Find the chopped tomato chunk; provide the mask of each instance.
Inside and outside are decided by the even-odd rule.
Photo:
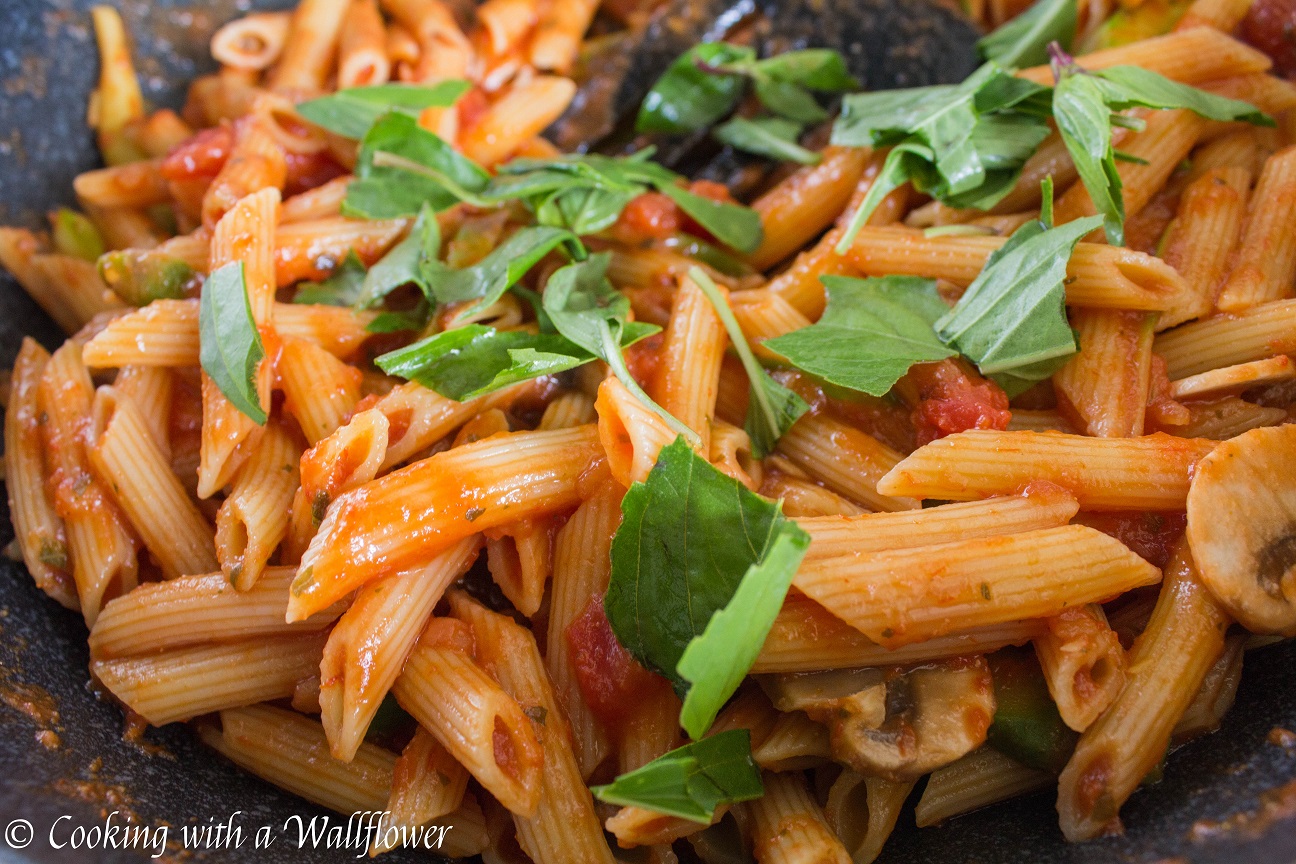
[[[937,363],[916,365],[908,374],[917,388],[918,399],[911,416],[916,432],[916,444],[920,446],[942,437],[972,429],[1006,429],[1011,416],[1007,395],[999,386],[952,361],[944,361]]]
[[[228,123],[200,131],[174,148],[163,160],[159,171],[167,180],[178,181],[214,178],[225,164],[233,144],[233,129]]]
[[[1275,64],[1274,72],[1287,77],[1296,76],[1296,0],[1255,0],[1239,29],[1242,38],[1271,57]]]
[[[632,199],[622,212],[612,230],[617,238],[631,244],[669,237],[680,230],[681,213],[673,201],[661,192],[647,192]]]
[[[664,680],[640,666],[618,641],[605,615],[602,595],[596,595],[590,600],[582,614],[569,625],[565,633],[578,683],[587,705],[608,730],[617,730],[634,713],[644,694],[653,688],[666,685]]]
[[[1081,515],[1080,521],[1119,540],[1135,553],[1157,567],[1165,567],[1186,527],[1186,513],[1182,511],[1175,512],[1109,513],[1086,513]]]

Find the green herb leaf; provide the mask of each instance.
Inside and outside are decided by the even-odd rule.
[[[814,48],[785,52],[753,63],[756,75],[780,82],[793,84],[820,92],[835,93],[859,88],[860,84],[850,73],[844,59],[840,53],[831,49]]]
[[[594,355],[561,335],[529,332],[524,330],[502,331],[476,323],[437,334],[376,358],[375,364],[388,374],[414,381],[451,399],[466,401],[518,382],[571,369],[594,359]],[[626,346],[659,330],[655,325],[631,323],[622,330]]]
[[[934,281],[905,275],[865,279],[835,276],[820,277],[828,292],[828,303],[822,318],[813,325],[766,341],[764,346],[786,358],[790,363],[829,383],[877,396],[885,395],[914,363],[938,361],[957,353],[942,343],[933,329],[933,323],[950,310],[938,295]]]
[[[682,187],[672,184],[664,184],[656,187],[720,242],[736,250],[747,253],[755,251],[760,245],[763,235],[763,229],[760,216],[752,209],[731,203],[718,201],[690,192]]]
[[[350,250],[347,256],[323,282],[304,282],[299,284],[293,297],[293,304],[313,304],[339,306],[353,306],[361,297],[366,279],[366,268],[354,251]]]
[[[622,502],[623,521],[612,542],[611,577],[604,607],[616,638],[638,661],[668,677],[683,696],[688,687],[676,668],[690,640],[704,632],[714,613],[728,606],[748,569],[766,559],[773,541],[788,523],[777,504],[759,496],[697,455],[682,438],[662,449],[645,482],[633,484]]]
[[[1051,42],[1058,42],[1069,49],[1075,37],[1077,21],[1077,0],[1038,0],[1030,8],[1006,22],[976,44],[983,58],[994,61],[1005,67],[1019,68],[1048,63],[1048,47]]]
[[[1221,96],[1169,79],[1157,73],[1135,66],[1124,65],[1111,67],[1092,73],[1098,79],[1108,105],[1114,111],[1138,106],[1157,109],[1186,109],[1208,119],[1219,121],[1237,121],[1266,126],[1275,126],[1275,120],[1249,103]]]
[[[742,151],[780,161],[789,161],[804,165],[817,164],[821,159],[820,154],[802,147],[796,142],[802,130],[801,123],[777,117],[752,118],[734,117],[714,130],[714,137],[721,142]]]
[[[350,184],[342,208],[343,215],[377,219],[416,215],[426,202],[435,210],[446,209],[461,200],[461,191],[481,192],[491,179],[484,170],[434,134],[420,127],[413,116],[396,111],[381,116],[364,136],[357,161],[356,180]],[[432,176],[400,168],[375,164],[376,153],[392,154],[412,165],[425,167]]]
[[[744,367],[750,382],[748,410],[744,427],[750,437],[753,457],[763,460],[774,448],[778,441],[809,408],[808,404],[795,393],[776,382],[763,368],[752,352],[731,308],[711,278],[701,268],[693,267],[688,275],[701,289],[717,312]]]
[[[361,139],[379,118],[390,111],[398,111],[415,118],[426,107],[451,107],[472,86],[465,80],[446,80],[430,87],[396,83],[342,89],[333,94],[299,103],[295,109],[309,122],[347,138]]]
[[[733,111],[746,85],[746,79],[737,74],[715,74],[710,68],[744,60],[753,61],[756,54],[749,48],[718,42],[697,45],[676,59],[644,98],[636,120],[636,131],[643,133],[683,133],[707,128]]]
[[[798,124],[817,123],[827,119],[830,115],[818,102],[810,91],[800,85],[765,77],[756,78],[754,88],[757,98],[766,109],[774,114]]]
[[[1109,243],[1116,246],[1124,245],[1123,227],[1125,212],[1121,193],[1122,181],[1117,171],[1111,132],[1112,118],[1111,109],[1106,105],[1104,89],[1095,76],[1080,73],[1064,74],[1055,89],[1053,102],[1055,119],[1063,140],[1097,212],[1104,217],[1103,223]]]
[[[247,294],[243,262],[233,262],[216,269],[208,276],[201,293],[199,315],[201,367],[236,408],[258,424],[266,423],[267,415],[260,402],[255,379],[258,366],[265,355],[260,336],[253,318]]]
[[[1020,384],[1023,379],[1041,380],[1057,367],[1047,361],[1059,361],[1077,351],[1075,337],[1066,319],[1064,282],[1068,262],[1077,241],[1102,223],[1101,217],[1093,216],[1048,229],[1040,222],[1025,223],[990,259],[955,307],[935,323],[936,330],[942,339],[970,358],[985,375],[1007,374]]]
[[[712,724],[719,711],[740,685],[758,656],[782,605],[793,578],[810,545],[810,536],[793,522],[783,522],[762,559],[749,567],[728,604],[713,615],[702,634],[690,641],[677,665],[679,675],[691,683],[681,710],[681,724],[691,738],[700,738]]]
[[[669,752],[636,770],[620,776],[612,784],[590,787],[593,794],[601,800],[616,805],[641,807],[703,824],[712,823],[717,807],[761,797],[764,793],[759,770],[751,756],[750,730],[736,729],[719,733]]]
[[[436,262],[424,261],[423,277],[432,294],[440,304],[477,302],[463,314],[471,314],[496,302],[510,287],[521,279],[550,252],[561,247],[572,258],[583,259],[587,253],[578,238],[568,230],[544,226],[533,226],[518,230],[476,265],[459,270],[453,270]]]
[[[428,269],[435,269],[441,243],[439,224],[431,206],[424,204],[408,234],[368,270],[355,303],[359,308],[369,308],[380,302],[396,289],[408,284],[417,284],[426,296],[429,291],[424,274]]]
[[[430,317],[431,309],[426,299],[421,299],[413,309],[401,311],[387,311],[380,313],[366,325],[366,332],[377,334],[416,331],[422,330],[427,324]]]

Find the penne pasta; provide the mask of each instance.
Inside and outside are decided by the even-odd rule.
[[[1072,326],[1078,334],[1079,350],[1053,378],[1060,408],[1076,428],[1088,435],[1103,438],[1136,437],[1142,435],[1151,378],[1153,332],[1157,316],[1149,313],[1080,309],[1072,317]]]
[[[911,498],[885,494],[877,488],[879,480],[901,462],[901,455],[862,431],[822,414],[807,414],[795,423],[779,442],[779,451],[802,469],[834,491],[859,504],[874,510],[895,511],[917,508],[918,504]]]
[[[378,85],[387,82],[391,73],[391,62],[386,49],[386,33],[383,20],[379,12],[376,0],[352,0],[345,12],[340,30],[338,54],[337,83],[339,88]]]
[[[269,12],[246,15],[229,22],[216,31],[211,40],[211,51],[214,58],[223,65],[237,69],[251,71],[263,71],[273,64],[279,57],[287,40],[291,15],[283,12]]]
[[[311,445],[316,444],[336,431],[351,414],[361,396],[362,372],[342,361],[314,342],[292,337],[283,339],[276,368],[285,398],[284,408],[295,419]]]
[[[1214,316],[1176,328],[1158,336],[1153,345],[1154,352],[1164,358],[1170,379],[1174,380],[1214,369],[1263,359],[1296,350],[1296,301],[1279,300],[1259,304],[1241,312]]]
[[[1126,657],[1117,635],[1112,631],[1100,606],[1090,605],[1066,610],[1044,621],[1044,628],[1034,641],[1035,650],[1051,695],[1064,722],[1080,733],[1089,727],[1116,697],[1124,684],[1126,676]]]
[[[1259,176],[1234,266],[1218,297],[1218,309],[1228,312],[1238,312],[1266,302],[1290,296],[1293,282],[1296,277],[1296,245],[1289,240],[1296,228],[1296,157],[1296,146],[1276,153],[1267,160]]]
[[[290,506],[299,482],[298,464],[302,448],[292,433],[279,423],[268,424],[254,451],[240,469],[216,517],[216,554],[225,575],[238,590],[247,590],[259,579],[269,559],[285,536],[288,528]]]
[[[1162,313],[1156,325],[1159,331],[1190,320],[1204,317],[1214,310],[1216,294],[1227,272],[1228,263],[1240,236],[1247,206],[1251,176],[1245,167],[1229,167],[1209,170],[1188,186],[1183,195],[1177,213],[1166,238],[1165,260],[1183,275],[1190,288],[1178,301]]]
[[[830,827],[820,808],[811,796],[803,776],[765,771],[761,775],[765,792],[761,798],[741,805],[750,822],[750,836],[754,857],[759,864],[790,864],[794,862],[815,862],[819,864],[848,864],[852,859]]]
[[[1236,75],[1267,71],[1272,63],[1266,55],[1213,28],[1198,27],[1077,56],[1075,62],[1087,69],[1096,70],[1118,65],[1136,65],[1182,83],[1195,84]],[[1018,76],[1043,84],[1052,83],[1051,69],[1046,65],[1022,70]]]
[[[939,824],[945,820],[996,803],[1047,788],[1053,784],[1053,779],[1048,773],[1022,765],[989,746],[985,745],[956,761],[933,772],[915,809],[916,822],[920,828]]]
[[[651,394],[664,409],[699,436],[697,448],[704,455],[710,450],[710,425],[714,415],[720,376],[720,366],[728,341],[725,329],[707,297],[692,279],[686,277],[680,281],[672,308],[671,317],[665,331],[661,361]]]
[[[332,64],[339,33],[349,0],[302,0],[292,14],[283,52],[268,73],[267,86],[272,89],[290,92],[312,93],[322,88]]]

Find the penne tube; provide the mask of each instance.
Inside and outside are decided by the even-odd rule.
[[[211,40],[211,55],[222,65],[245,71],[261,71],[266,69],[278,59],[286,42],[290,24],[291,14],[286,12],[252,13],[228,22],[215,32]]]
[[[86,433],[92,419],[93,384],[82,361],[79,343],[69,340],[52,355],[42,371],[37,397],[40,415],[46,419],[41,426],[48,470],[46,481],[55,511],[63,518],[72,574],[86,625],[92,627],[103,602],[136,586],[138,573],[136,541],[127,521],[92,468]]]
[[[824,414],[806,414],[779,441],[778,450],[804,471],[834,491],[859,504],[875,510],[893,511],[915,509],[919,504],[911,498],[885,494],[877,488],[878,481],[902,461],[902,456],[866,433]]]
[[[76,176],[73,186],[79,200],[85,204],[101,208],[144,208],[166,203],[170,200],[170,190],[160,170],[161,164],[159,160],[146,160],[87,171]]]
[[[288,588],[294,571],[290,567],[270,567],[254,587],[242,592],[233,588],[221,572],[164,581],[146,583],[105,605],[88,639],[93,659],[109,660],[214,642],[235,643],[324,630],[344,611],[340,603],[303,622],[289,624],[284,621]]]
[[[138,410],[147,430],[149,437],[170,464],[171,450],[169,438],[171,406],[174,384],[172,371],[164,367],[128,366],[121,369],[114,380],[113,387],[117,392],[131,401]]]
[[[1082,735],[1059,780],[1058,809],[1063,834],[1074,842],[1100,835],[1118,818],[1119,808],[1164,755],[1173,730],[1224,648],[1224,635],[1230,622],[1228,616],[1201,583],[1186,544],[1182,542],[1168,568],[1152,618],[1131,651],[1127,680],[1113,704]]]
[[[255,449],[239,470],[228,495],[216,515],[216,555],[227,578],[240,591],[248,590],[260,577],[267,563],[287,532],[291,502],[299,483],[298,464],[302,450],[294,435],[277,422],[270,422]]]
[[[539,786],[539,803],[533,816],[514,815],[519,846],[537,864],[562,864],[571,860],[593,864],[613,864],[613,859],[594,809],[592,797],[582,779],[571,745],[570,730],[559,706],[532,634],[509,619],[477,604],[459,591],[450,593],[451,608],[456,617],[469,623],[475,635],[479,659],[489,669],[507,692],[532,715],[540,717],[541,741],[544,752],[543,769]]]
[[[1210,370],[1263,359],[1296,351],[1296,300],[1278,300],[1260,304],[1236,313],[1213,316],[1158,335],[1152,349],[1165,360],[1169,379],[1175,380]]]
[[[1189,704],[1172,732],[1171,746],[1217,730],[1226,714],[1233,706],[1242,673],[1243,658],[1250,635],[1243,633],[1236,633],[1226,638],[1225,647],[1219,658],[1206,674],[1199,689]]]
[[[638,690],[634,706],[626,706],[624,719],[619,723],[609,723],[616,741],[616,762],[619,773],[626,773],[638,769],[681,744],[679,716],[682,705],[680,699],[663,679],[653,678],[650,685]]]
[[[1126,679],[1126,657],[1117,635],[1112,631],[1100,606],[1090,605],[1066,610],[1044,621],[1044,628],[1033,642],[1049,690],[1064,722],[1072,729],[1081,732],[1088,728],[1116,697]]]
[[[280,386],[285,396],[284,408],[297,422],[312,446],[335,432],[351,414],[360,398],[362,375],[360,370],[341,361],[316,343],[296,338],[286,338],[282,342],[277,365]]]
[[[480,544],[475,537],[461,540],[425,564],[388,576],[361,589],[329,636],[319,670],[321,679],[320,698],[321,717],[334,757],[346,761],[354,756],[385,696],[401,672],[407,658],[447,586],[464,574],[476,558]]]
[[[1225,33],[1232,33],[1246,16],[1254,0],[1194,0],[1174,28],[1176,32],[1186,31],[1196,27],[1207,26]]]
[[[538,25],[530,47],[530,63],[538,69],[566,73],[572,66],[577,58],[582,39],[589,27],[600,4],[595,0],[554,0],[548,6]]]
[[[797,524],[810,535],[812,542],[806,559],[826,559],[856,557],[883,551],[1023,532],[1065,525],[1080,509],[1075,497],[1060,487],[1047,483],[1028,485],[1019,495],[891,513],[873,513],[854,516],[823,516],[797,519]]]
[[[671,316],[665,331],[657,374],[650,394],[660,406],[699,436],[697,448],[704,455],[710,450],[710,424],[714,416],[720,376],[720,365],[729,342],[726,331],[709,299],[691,278],[681,279],[675,294]]]
[[[598,436],[612,474],[624,486],[643,481],[654,464],[661,449],[675,440],[677,434],[661,417],[627,389],[616,377],[609,376],[600,384],[595,408],[598,416]]]
[[[29,266],[35,280],[36,293],[28,291],[44,309],[58,304],[63,309],[55,320],[66,320],[68,312],[79,329],[101,314],[114,312],[124,305],[109,291],[92,263],[66,255],[49,255],[37,254],[30,257]]]
[[[204,742],[246,770],[290,792],[338,813],[373,812],[383,810],[392,784],[396,755],[373,744],[364,744],[356,759],[346,763],[329,758],[323,732],[318,723],[295,712],[265,704],[221,711],[222,732],[218,732],[208,725],[199,727]]]
[[[752,754],[758,766],[767,771],[799,771],[820,766],[832,762],[832,752],[828,730],[825,726],[812,720],[801,710],[781,714],[771,732],[759,746],[754,748]]]
[[[1047,480],[1068,490],[1085,510],[1171,510],[1183,508],[1193,465],[1215,446],[1211,440],[1177,438],[1160,434],[1121,439],[1099,439],[1059,433],[1012,432],[972,430],[942,438],[918,449],[878,482],[879,493],[960,501],[1013,492],[1032,481]]]
[[[915,785],[913,781],[895,781],[873,776],[865,776],[848,768],[843,770],[829,788],[825,810],[826,819],[850,854],[853,864],[871,864],[880,853],[886,840],[893,831],[905,801]]]
[[[1296,377],[1296,366],[1288,355],[1281,354],[1273,357],[1207,371],[1170,382],[1170,397],[1176,400],[1196,399],[1211,397],[1235,396],[1250,388],[1275,383]]]
[[[276,136],[269,113],[261,110],[235,123],[234,142],[227,159],[203,195],[201,212],[203,225],[210,229],[243,198],[255,194],[264,194],[267,189],[282,190],[287,178],[287,154],[284,146]],[[258,205],[259,217],[272,223],[277,220],[278,195],[274,195],[274,207]],[[228,254],[217,253],[216,245],[223,233],[217,230],[213,237],[213,263],[219,258],[224,261],[232,260]],[[269,234],[270,243],[261,254],[267,267],[273,244],[273,234]],[[229,237],[228,228],[223,234]]]
[[[341,26],[349,0],[301,0],[292,13],[284,50],[268,74],[267,85],[272,90],[311,94],[322,88],[332,65]]]
[[[1067,264],[1066,301],[1069,306],[1155,311],[1171,307],[1190,289],[1182,276],[1160,259],[1129,249],[1094,243],[1080,242]],[[913,229],[867,227],[861,230],[847,256],[855,267],[866,275],[914,275],[947,280],[959,286],[967,286],[979,275],[990,254],[1007,241],[1000,237],[928,237]]]
[[[397,846],[389,843],[394,832],[388,831],[388,826],[402,826],[412,829],[453,813],[463,805],[469,774],[429,732],[419,727],[394,764],[391,792],[385,808],[388,814],[383,823],[383,830],[375,837],[370,849],[371,857]]]
[[[933,772],[915,809],[916,822],[919,827],[932,826],[959,815],[1052,786],[1055,779],[1046,772],[1022,765],[989,746],[985,745],[956,761]]]
[[[869,666],[907,665],[994,651],[1006,646],[1024,644],[1038,634],[1039,622],[1022,621],[976,627],[962,632],[892,648],[882,647],[797,590],[789,593],[751,670],[752,674],[801,672]]]
[[[765,474],[759,493],[764,496],[781,502],[783,513],[790,517],[855,516],[867,512],[865,508],[813,482],[778,471],[770,471]]]
[[[564,112],[576,94],[576,84],[571,79],[547,75],[539,75],[524,83],[518,83],[496,100],[476,122],[461,130],[459,144],[465,155],[483,165],[492,166],[506,159],[524,143],[544,130]]]
[[[871,154],[866,148],[828,146],[823,152],[820,164],[799,168],[753,202],[752,209],[760,215],[764,231],[760,247],[749,256],[749,262],[759,270],[766,270],[795,253],[833,224],[850,202]]]
[[[734,293],[730,297],[731,307],[743,333],[750,343],[756,356],[776,360],[781,358],[760,344],[765,340],[810,326],[812,322],[781,295],[767,289],[753,289]]]
[[[168,459],[152,440],[142,416],[132,401],[110,386],[99,389],[94,400],[90,425],[91,446],[88,455],[95,472],[108,488],[166,577],[207,573],[218,568],[211,527],[171,469]]]
[[[303,558],[288,610],[292,620],[307,616],[373,579],[412,565],[423,556],[471,534],[524,518],[559,512],[579,503],[579,481],[597,461],[597,432],[591,425],[565,430],[504,434],[437,454],[335,498]],[[409,501],[420,501],[418,512],[410,512]]]
[[[1189,420],[1173,429],[1174,434],[1185,437],[1208,438],[1218,441],[1223,441],[1255,428],[1279,425],[1288,421],[1287,409],[1261,406],[1231,396],[1208,402],[1188,402]]]
[[[551,554],[555,527],[551,518],[529,519],[521,520],[505,529],[498,529],[499,536],[489,536],[486,543],[487,565],[493,579],[504,595],[522,615],[529,618],[535,616],[540,608],[551,572]]]
[[[1008,431],[1060,432],[1072,434],[1076,432],[1075,428],[1059,411],[1050,409],[1035,410],[1014,408],[1011,412],[1012,416],[1007,427]]]
[[[289,285],[304,279],[321,280],[328,277],[336,265],[353,251],[367,267],[382,257],[402,237],[409,225],[409,219],[368,220],[335,217],[296,221],[283,225],[275,234],[274,260],[276,285]]]
[[[11,373],[5,410],[5,481],[15,538],[25,564],[37,587],[67,608],[79,611],[79,601],[64,523],[46,486],[39,391],[42,374],[51,356],[35,340],[24,337]]]
[[[291,696],[299,680],[315,675],[325,636],[309,633],[217,645],[180,648],[159,653],[126,658],[95,660],[90,663],[91,674],[120,701],[155,727],[209,713]]]
[[[1163,312],[1156,325],[1156,330],[1164,330],[1192,319],[1204,317],[1214,310],[1215,296],[1227,273],[1228,264],[1240,237],[1246,212],[1251,176],[1247,169],[1238,166],[1208,170],[1185,190],[1167,236],[1164,257],[1167,262],[1182,274],[1190,289],[1179,297],[1179,301]]]
[[[1081,55],[1075,58],[1077,64],[1088,70],[1097,70],[1119,65],[1136,65],[1181,83],[1194,84],[1232,76],[1267,71],[1272,64],[1266,55],[1213,28],[1200,27],[1132,42],[1128,44]],[[1054,75],[1048,65],[1021,70],[1017,76],[1042,84],[1052,84]]]
[[[1145,128],[1127,137],[1120,149],[1142,162],[1119,161],[1116,168],[1122,187],[1121,193],[1127,220],[1140,213],[1164,185],[1171,174],[1184,160],[1207,128],[1207,121],[1190,110],[1149,111],[1144,119]],[[1057,200],[1055,218],[1058,225],[1093,214],[1097,211],[1084,184],[1076,183]],[[1103,230],[1097,229],[1086,238],[1095,243],[1102,239]]]
[[[354,178],[348,174],[333,179],[311,189],[305,190],[285,199],[282,204],[280,212],[280,223],[282,227],[288,223],[313,221],[340,217],[340,210],[350,184]]]
[[[446,619],[433,619],[393,685],[393,692],[402,707],[413,715],[478,781],[504,808],[524,817],[534,814],[539,804],[544,756],[538,734],[525,710],[468,655],[454,646],[438,643],[438,633],[445,629]]]
[[[1152,313],[1089,309],[1078,309],[1071,315],[1071,325],[1077,331],[1079,350],[1052,378],[1060,409],[1084,435],[1106,438],[1142,436],[1151,378],[1153,331],[1158,316]]]
[[[818,864],[850,864],[852,859],[829,825],[822,811],[811,795],[803,775],[763,771],[761,777],[764,793],[760,798],[739,804],[744,814],[754,857],[759,864],[792,864],[799,862]]]
[[[1268,158],[1258,179],[1234,266],[1218,297],[1218,309],[1228,312],[1238,312],[1268,301],[1277,300],[1291,295],[1293,281],[1296,277],[1296,243],[1291,239],[1296,232],[1296,147],[1290,147]]]
[[[793,585],[878,644],[893,646],[930,639],[973,627],[1056,615],[1069,606],[1105,600],[1137,587],[1157,583],[1161,573],[1114,538],[1085,526],[1072,525],[1007,535],[875,553],[867,558],[807,560],[795,576]]]
[[[534,0],[487,0],[477,8],[477,19],[491,54],[502,57],[517,48],[537,23],[538,3]],[[532,61],[535,68],[551,70],[559,67],[542,65]],[[548,10],[548,16],[562,13],[553,7]],[[591,4],[586,0],[591,18],[596,4]],[[542,38],[540,33],[532,41],[532,51],[536,50],[536,39]],[[561,2],[553,5],[555,7],[572,6]],[[584,27],[579,31],[583,35]]]
[[[386,31],[375,0],[352,0],[345,13],[340,32],[337,77],[338,89],[360,86],[371,86],[386,83],[391,75],[391,62],[386,50]]]
[[[380,0],[383,9],[417,39],[420,54],[413,78],[420,82],[432,82],[453,78],[467,77],[472,53],[471,45],[458,25],[450,8],[440,0]]]
[[[566,428],[597,422],[594,399],[582,392],[572,391],[561,394],[547,405],[537,428],[543,430]]]

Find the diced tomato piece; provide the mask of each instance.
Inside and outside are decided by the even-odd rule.
[[[288,197],[315,188],[346,173],[345,169],[334,160],[328,152],[308,153],[298,153],[290,152],[286,154],[287,173],[283,196]]]
[[[1141,557],[1158,567],[1164,568],[1170,559],[1175,546],[1183,535],[1186,527],[1186,513],[1182,511],[1171,512],[1113,513],[1083,513],[1079,521],[1119,540]]]
[[[456,104],[459,112],[459,125],[461,130],[470,129],[484,115],[489,108],[489,101],[484,90],[479,87],[475,87],[463,95]]]
[[[227,124],[201,130],[175,148],[164,158],[160,167],[160,173],[168,180],[179,181],[214,178],[225,164],[233,145],[233,128]]]
[[[591,598],[581,615],[568,626],[565,634],[578,684],[587,704],[598,719],[608,730],[618,730],[635,711],[646,693],[657,687],[668,686],[663,679],[640,666],[618,641],[605,615],[602,595]]]
[[[622,241],[633,245],[656,239],[666,238],[679,231],[683,214],[672,200],[662,193],[649,192],[640,195],[630,201],[624,209],[612,229],[613,234]]]
[[[971,429],[1006,429],[1011,417],[1007,395],[1000,387],[952,361],[916,365],[908,374],[918,390],[918,402],[911,415],[916,431],[916,444],[920,446],[942,437]]]
[[[1275,65],[1274,72],[1287,77],[1296,76],[1296,0],[1255,0],[1239,29],[1242,38],[1271,57]]]
[[[655,378],[660,359],[660,352],[665,336],[661,333],[657,333],[636,343],[624,352],[627,368],[633,377],[642,387],[646,387]]]

